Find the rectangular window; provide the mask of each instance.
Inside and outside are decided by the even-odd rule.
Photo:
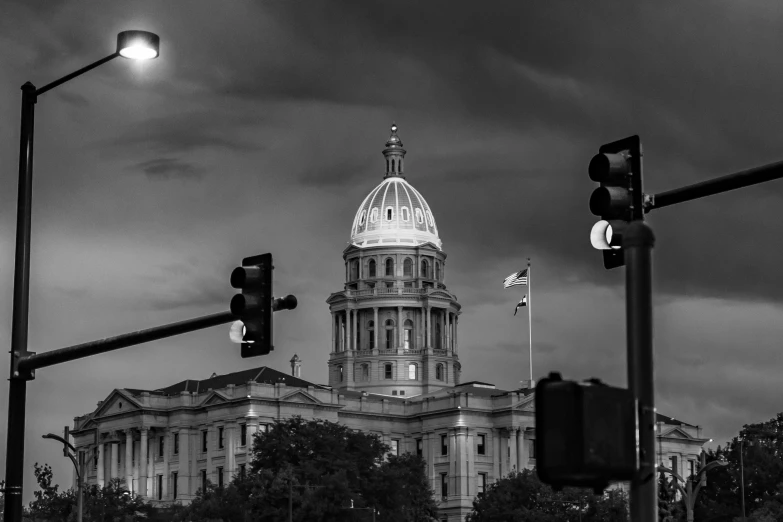
[[[385,379],[392,379],[392,364],[385,364],[384,369],[385,374],[384,372]]]
[[[163,486],[163,475],[157,475],[157,492],[158,500],[162,500],[163,496],[163,490],[162,492]]]
[[[135,443],[133,443],[132,446],[132,464],[135,464]]]
[[[218,427],[218,449],[223,449],[224,445],[224,439],[223,435],[224,433],[224,429],[221,425],[221,427]]]
[[[486,449],[485,451],[486,445],[486,437],[483,433],[478,435],[477,444],[477,454],[480,455],[485,455],[486,453]]]
[[[173,454],[178,456],[179,452],[179,433],[174,433],[173,436]]]
[[[245,464],[241,464],[239,467],[239,473],[240,477],[244,478],[246,474],[246,466]]]
[[[390,454],[397,456],[399,456],[399,440],[395,439],[391,439],[391,449]]]
[[[392,393],[393,396],[396,396],[397,394],[397,390],[393,390]]]
[[[404,348],[408,351],[411,347],[411,342],[410,344],[411,339],[411,335],[412,331],[410,329],[406,329],[404,332]]]
[[[445,473],[441,473],[441,495],[444,500],[448,497],[448,475]]]
[[[217,467],[217,484],[219,488],[223,488],[223,479],[224,481],[223,474],[223,467]]]
[[[679,474],[680,470],[678,468],[678,460],[677,456],[672,456],[671,458],[670,456],[671,468],[672,470]]]
[[[164,436],[160,436],[159,439],[158,456],[163,458],[164,454]]]
[[[477,493],[480,494],[485,492],[486,491],[487,479],[487,473],[479,473],[478,476],[477,489]]]
[[[242,446],[246,446],[247,442],[247,425],[245,424],[241,424],[240,427],[240,445]]]
[[[173,499],[177,499],[178,490],[177,489],[178,483],[177,478],[178,480],[178,473],[173,471],[172,476],[172,485]]]
[[[97,469],[98,461],[99,450],[97,446],[93,451],[93,468],[96,469]]]
[[[207,452],[208,450],[208,430],[204,430],[200,433],[202,433],[202,452]]]
[[[695,473],[695,461],[692,459],[690,459],[689,462],[689,466],[690,476],[693,476]]]
[[[529,458],[531,459],[535,459],[536,457],[536,443],[535,439],[531,439],[533,440],[529,440]]]
[[[121,462],[121,457],[122,453],[120,444],[117,444],[117,463],[120,464]]]
[[[447,435],[441,435],[441,455],[444,456],[448,455]]]
[[[399,395],[405,395],[405,390],[400,390]]]
[[[389,349],[393,349],[394,345],[394,339],[393,341],[394,335],[394,333],[392,329],[388,329],[385,331],[386,335],[386,348]]]
[[[201,470],[201,486],[202,492],[206,491],[207,485],[207,471],[208,470],[205,469]]]
[[[268,433],[269,429],[269,425],[268,424],[265,424],[261,425],[261,428],[264,433]]]
[[[416,450],[417,456],[422,457],[423,457],[423,440],[421,439],[416,439]]]
[[[148,463],[151,457],[152,453],[152,451],[153,441],[154,437],[150,437],[149,439],[148,437],[147,450],[147,461]]]
[[[371,349],[371,350],[375,348],[375,334],[374,330],[372,330],[370,331],[369,340],[369,349]]]

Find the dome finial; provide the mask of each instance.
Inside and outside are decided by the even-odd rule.
[[[397,127],[395,122],[393,122],[391,126],[391,129],[392,135],[395,135],[397,130]]]

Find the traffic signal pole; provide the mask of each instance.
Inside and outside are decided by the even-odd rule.
[[[627,363],[628,385],[637,401],[637,437],[639,465],[637,473],[631,482],[630,497],[631,520],[635,522],[657,522],[658,516],[655,452],[655,426],[652,304],[652,249],[654,245],[654,233],[643,221],[633,221],[623,235],[623,249],[625,254],[626,272]]]
[[[783,178],[783,161],[753,168],[702,182],[657,194],[648,196],[644,205],[645,212],[679,203],[696,199],[765,182]]]

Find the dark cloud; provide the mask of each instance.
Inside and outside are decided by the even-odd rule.
[[[150,160],[139,163],[130,167],[133,170],[139,170],[143,172],[147,178],[152,180],[171,179],[197,180],[201,178],[203,174],[202,170],[190,163],[173,158],[157,158],[159,159]]]

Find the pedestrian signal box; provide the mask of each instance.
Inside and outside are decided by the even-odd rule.
[[[535,388],[536,445],[536,470],[541,481],[557,489],[565,486],[590,487],[599,492],[607,487],[611,481],[630,481],[638,467],[637,449],[636,410],[635,401],[630,390],[608,386],[595,379],[581,383],[562,380],[560,373],[550,373],[549,377],[542,379]]]

